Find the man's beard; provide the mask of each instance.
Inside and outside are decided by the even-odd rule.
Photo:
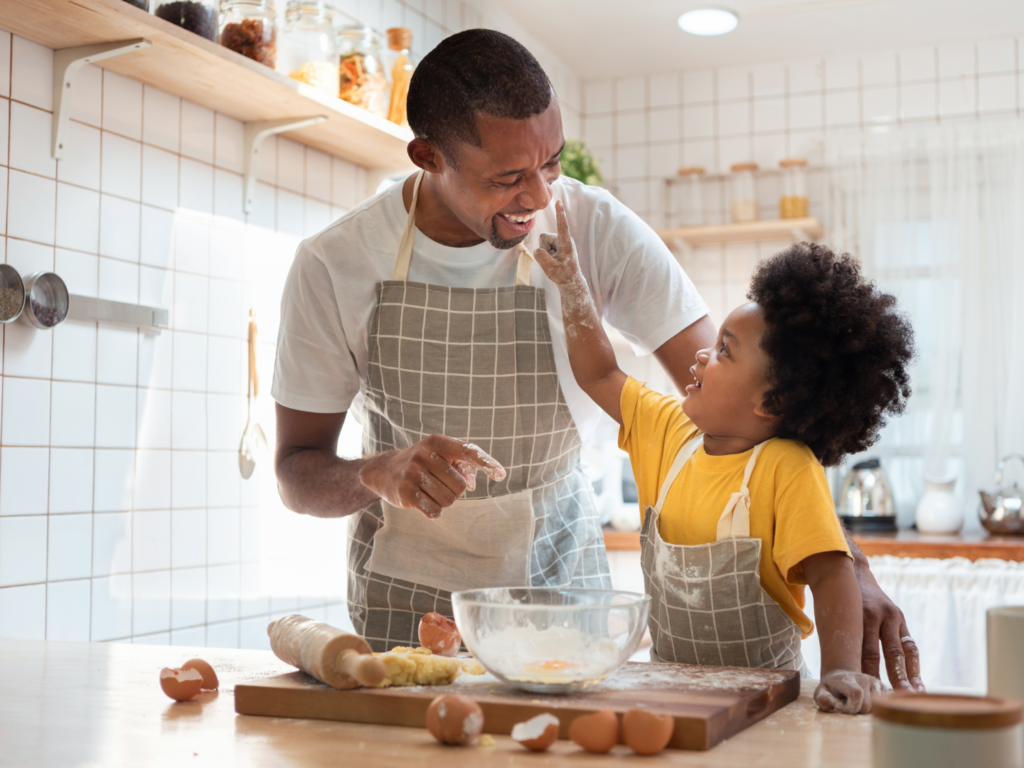
[[[524,234],[513,239],[505,239],[501,237],[498,231],[496,221],[496,214],[492,219],[491,233],[488,239],[489,243],[497,250],[505,250],[512,249],[525,240],[529,233]]]

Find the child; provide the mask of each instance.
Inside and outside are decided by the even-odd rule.
[[[873,444],[886,414],[900,414],[910,393],[907,366],[912,357],[912,328],[896,310],[895,299],[862,278],[855,260],[818,245],[798,244],[763,262],[754,274],[748,303],[732,311],[721,326],[715,347],[698,351],[684,399],[655,393],[620,370],[580,269],[561,204],[556,202],[558,235],[543,234],[535,258],[559,289],[572,371],[583,390],[621,425],[619,445],[629,453],[644,514],[641,556],[647,591],[653,597],[650,621],[653,659],[679,663],[801,669],[800,640],[815,628],[804,612],[804,584],[811,586],[821,646],[821,681],[814,700],[824,711],[868,712],[880,681],[861,672],[862,604],[852,560],[822,468]]]

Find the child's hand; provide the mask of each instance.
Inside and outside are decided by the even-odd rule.
[[[823,675],[822,679],[814,694],[814,700],[821,711],[851,714],[865,714],[870,712],[872,707],[871,694],[881,692],[881,684],[878,678],[857,672],[845,670],[834,670]]]
[[[561,201],[556,201],[555,205],[558,234],[545,233],[540,235],[540,246],[534,253],[534,258],[551,281],[560,287],[579,281],[582,277],[575,249],[575,245],[570,235],[568,224]]]

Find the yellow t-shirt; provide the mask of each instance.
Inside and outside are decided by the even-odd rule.
[[[807,446],[798,441],[775,439],[766,444],[759,455],[749,484],[751,536],[762,541],[760,576],[762,586],[793,620],[806,638],[814,631],[813,621],[803,613],[805,581],[800,563],[811,555],[831,551],[850,552],[836,512],[822,466]],[[656,503],[663,482],[681,446],[700,432],[684,412],[681,398],[658,393],[629,377],[621,393],[622,426],[618,445],[629,453],[637,487],[641,512]],[[659,533],[666,542],[677,545],[701,545],[716,541],[718,521],[731,495],[741,488],[744,471],[753,450],[726,456],[709,456],[702,445],[685,465],[669,491],[659,519]]]

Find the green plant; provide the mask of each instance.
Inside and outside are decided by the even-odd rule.
[[[561,171],[563,175],[568,176],[588,185],[599,185],[604,180],[595,157],[585,145],[584,141],[576,139],[568,139],[561,155]]]

